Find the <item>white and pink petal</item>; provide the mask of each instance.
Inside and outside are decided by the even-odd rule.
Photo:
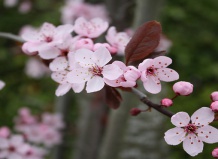
[[[207,125],[213,121],[214,119],[214,112],[208,107],[203,107],[194,112],[192,116],[191,115],[191,119],[192,123],[198,126],[203,126]]]
[[[179,75],[175,70],[168,68],[164,68],[162,69],[163,68],[157,70],[157,74],[160,80],[162,81],[169,82],[174,81],[179,79]]]
[[[178,127],[183,127],[188,125],[190,121],[190,117],[189,117],[188,113],[184,112],[179,112],[175,114],[171,117],[171,120],[172,124]]]
[[[188,154],[192,156],[196,156],[197,155],[203,151],[203,142],[199,139],[198,138],[195,134],[189,134],[185,137],[187,138],[183,141],[183,148]]]
[[[123,70],[119,69],[121,68],[114,64],[110,64],[105,66],[104,65],[102,73],[103,77],[110,80],[114,80],[118,78],[123,74]]]
[[[165,131],[165,135],[164,138],[167,143],[167,144],[172,145],[177,145],[181,143],[185,138],[186,133],[183,128],[180,128],[177,127],[173,128],[169,130],[166,132]]]
[[[93,76],[92,78],[87,81],[87,84],[86,89],[87,93],[97,92],[97,91],[101,90],[104,86],[105,84],[103,78],[99,76]]]
[[[218,129],[215,128],[209,125],[207,125],[202,127],[201,127],[197,129],[198,138],[204,142],[209,143],[217,143],[218,141]]]

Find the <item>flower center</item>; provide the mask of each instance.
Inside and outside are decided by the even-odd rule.
[[[147,68],[147,72],[146,70],[147,74],[148,75],[155,75],[155,69],[152,67]]]
[[[94,75],[101,76],[102,74],[103,68],[98,66],[94,66],[91,68],[89,68],[89,71]]]
[[[8,151],[13,152],[17,151],[16,150],[14,146],[10,146],[8,149]]]
[[[185,132],[190,133],[195,133],[197,129],[197,127],[193,124],[188,124],[185,128]]]

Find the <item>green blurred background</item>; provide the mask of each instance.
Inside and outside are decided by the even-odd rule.
[[[217,39],[218,33],[218,1],[214,0],[200,0],[196,1],[186,0],[166,0],[161,10],[160,17],[157,19],[161,22],[163,29],[163,33],[174,43],[168,55],[173,59],[173,63],[171,67],[179,72],[180,76],[180,80],[188,81],[194,84],[194,93],[187,97],[176,98],[174,107],[170,108],[173,111],[186,111],[191,114],[197,109],[203,106],[209,106],[211,101],[210,96],[210,92],[218,90],[218,43]],[[55,92],[57,84],[47,76],[40,79],[34,79],[27,76],[24,72],[26,62],[29,57],[23,54],[20,49],[21,44],[7,39],[0,38],[0,79],[6,82],[6,87],[0,93],[0,126],[7,125],[13,127],[13,118],[20,107],[26,106],[30,107],[33,112],[38,114],[44,111],[54,111],[54,102],[56,101]],[[11,8],[7,8],[0,4],[0,32],[9,32],[17,35],[21,27],[27,24],[35,26],[39,26],[44,22],[50,22],[56,25],[61,24],[60,19],[60,8],[65,3],[62,1],[48,0],[44,1],[38,0],[34,0],[32,10],[25,14],[18,12],[17,6]],[[172,152],[170,158],[174,159],[181,158],[191,158],[182,150],[181,146],[171,147]],[[214,147],[218,146],[217,144],[211,145],[206,144],[204,153],[197,156],[196,159],[204,159],[210,157],[211,152]],[[168,83],[168,92],[167,97],[173,97],[173,92],[171,89],[173,83]],[[72,106],[72,112],[74,112],[70,118],[73,121],[76,116],[76,108]],[[169,124],[168,128],[172,128],[172,124]],[[134,5],[131,7],[134,9]]]

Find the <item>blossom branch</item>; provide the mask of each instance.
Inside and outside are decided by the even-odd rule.
[[[10,33],[0,32],[0,37],[6,38],[17,41],[23,43],[25,42],[22,38],[16,35]]]
[[[153,108],[160,112],[161,113],[169,117],[171,117],[175,114],[174,113],[167,110],[161,107],[161,105],[157,104],[154,103],[150,101],[147,97],[147,96],[137,89],[133,88],[131,89],[134,94],[138,96],[141,101],[148,106]]]

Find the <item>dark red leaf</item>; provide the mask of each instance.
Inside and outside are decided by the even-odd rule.
[[[114,88],[109,86],[105,86],[106,94],[106,102],[109,107],[115,109],[119,108],[120,104],[122,100],[121,94]]]
[[[128,64],[132,62],[144,59],[151,54],[158,45],[160,40],[161,31],[162,31],[160,23],[156,21],[150,21],[145,23],[138,28],[130,41],[127,45],[125,51],[126,64]]]

